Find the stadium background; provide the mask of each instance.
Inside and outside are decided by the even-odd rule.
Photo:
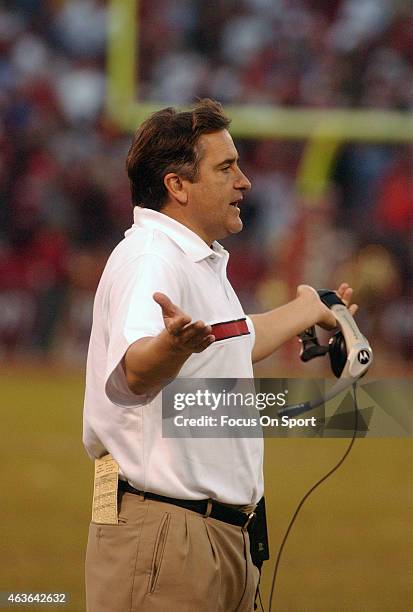
[[[196,96],[210,96],[236,109],[234,127],[243,167],[254,184],[243,211],[243,235],[225,242],[231,253],[230,277],[247,311],[260,311],[290,299],[298,282],[334,287],[341,278],[353,283],[361,309],[357,319],[374,346],[376,361],[370,377],[412,376],[413,354],[412,236],[413,224],[413,119],[413,8],[408,0],[219,0],[215,2],[164,0],[114,1],[110,20],[108,2],[96,0],[4,0],[0,7],[0,323],[2,446],[1,562],[0,590],[70,591],[73,611],[84,610],[82,567],[89,512],[92,467],[80,444],[83,373],[94,291],[106,257],[130,223],[131,211],[124,161],[132,128],[146,108],[192,103]],[[289,541],[280,571],[277,609],[290,612],[403,611],[412,608],[412,451],[409,439],[359,440],[343,469],[309,501]],[[341,456],[345,440],[269,440],[266,451],[266,481],[272,551],[277,549],[292,511],[307,488]],[[261,376],[323,375],[325,363],[301,367],[294,341],[256,370]],[[333,127],[308,147],[320,120],[334,118]],[[133,5],[136,15],[125,31],[122,13]],[[120,55],[131,36],[136,53],[133,59]],[[263,576],[264,600],[268,593],[270,562]],[[370,112],[352,125],[359,110]]]

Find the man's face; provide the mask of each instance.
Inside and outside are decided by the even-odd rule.
[[[193,230],[209,244],[216,240],[241,231],[243,226],[240,216],[239,206],[243,197],[244,192],[251,188],[251,183],[238,167],[238,154],[230,134],[226,129],[221,131],[202,135],[198,142],[198,147],[201,153],[198,178],[196,182],[192,183],[185,181],[185,186],[188,197],[186,214]]]

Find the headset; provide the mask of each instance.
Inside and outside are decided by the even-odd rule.
[[[339,380],[321,397],[314,400],[286,406],[278,411],[278,415],[292,417],[308,411],[330,400],[354,383],[367,372],[373,361],[373,351],[368,341],[360,331],[351,313],[334,291],[323,289],[317,291],[322,302],[332,310],[340,328],[330,339],[328,346],[320,346],[314,326],[299,334],[301,345],[300,359],[305,363],[314,358],[328,354],[332,371]]]
[[[358,412],[356,392],[356,382],[367,372],[373,361],[373,351],[367,339],[360,331],[352,315],[346,306],[334,291],[324,289],[317,292],[323,303],[332,310],[340,329],[331,337],[327,346],[320,346],[314,326],[299,334],[301,345],[300,357],[303,362],[328,354],[332,371],[338,380],[323,396],[314,400],[287,406],[277,411],[279,416],[293,417],[313,409],[328,401],[349,387],[353,386],[355,414],[353,437],[340,460],[305,493],[292,516],[277,554],[270,593],[268,612],[271,612],[277,574],[283,550],[290,532],[301,509],[307,499],[313,492],[317,488],[340,467],[350,452],[356,438],[358,423]],[[264,609],[259,588],[258,595],[262,610]]]

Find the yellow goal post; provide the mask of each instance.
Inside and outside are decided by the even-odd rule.
[[[413,141],[413,113],[393,111],[366,110],[289,108],[260,105],[225,105],[225,111],[231,118],[231,133],[237,139],[261,139],[304,140],[306,144],[297,175],[297,186],[309,205],[316,204],[327,188],[330,170],[340,146],[345,142],[398,143]],[[138,101],[139,45],[139,0],[109,0],[107,66],[107,96],[106,109],[111,121],[124,131],[133,131],[150,114],[169,104]]]

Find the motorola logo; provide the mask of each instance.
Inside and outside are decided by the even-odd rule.
[[[367,364],[370,360],[370,355],[368,351],[366,350],[360,350],[358,354],[358,360],[360,364]]]

